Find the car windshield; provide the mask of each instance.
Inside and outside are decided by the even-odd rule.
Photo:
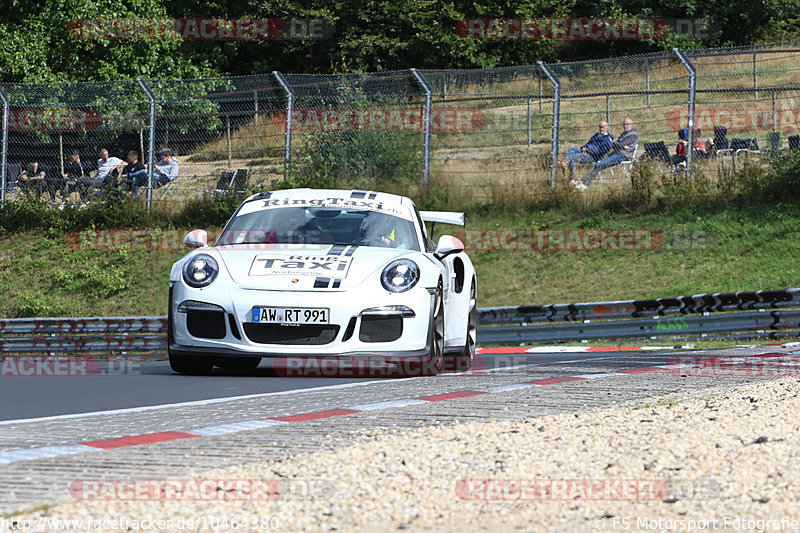
[[[354,244],[358,245],[419,250],[419,244],[413,222],[396,216],[370,210],[352,209],[341,209],[326,207],[278,207],[256,211],[241,215],[231,220],[217,241],[216,245],[230,245],[264,243],[299,244]]]

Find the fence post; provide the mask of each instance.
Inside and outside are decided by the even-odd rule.
[[[688,128],[687,139],[688,143],[686,151],[686,167],[687,177],[691,180],[692,164],[692,157],[694,149],[694,137],[696,90],[696,70],[694,66],[677,46],[673,51],[684,65],[689,74],[688,105]]]
[[[610,114],[610,96],[607,92],[606,97],[606,122],[611,123]]]
[[[148,213],[151,209],[152,201],[152,194],[153,176],[155,161],[154,153],[155,149],[156,106],[156,101],[153,93],[143,79],[137,77],[137,82],[149,99],[150,107],[149,139],[148,144],[148,157],[149,163],[147,166],[148,171],[147,176],[148,183],[147,184],[146,207]]]
[[[776,101],[776,91],[774,88],[771,95],[772,103],[772,132],[777,131],[777,124]]]
[[[292,89],[283,77],[281,73],[277,71],[273,71],[273,75],[286,93],[287,98],[286,117],[285,142],[284,161],[284,178],[288,177],[290,169],[291,159],[292,134],[294,99],[294,95]]]
[[[542,80],[541,76],[538,77],[539,87],[539,103],[538,101],[539,109],[540,114],[543,110],[543,93]]]
[[[527,99],[527,146],[530,147],[532,139],[531,138],[531,99],[529,96]]]
[[[423,165],[423,175],[422,180],[423,190],[427,193],[429,185],[430,171],[430,156],[431,134],[432,93],[430,88],[423,78],[415,68],[411,68],[411,72],[425,92],[425,106],[424,119],[423,154],[424,158]]]
[[[259,118],[258,97],[258,90],[253,90],[254,96],[254,121],[256,126],[260,125],[259,124]]]
[[[228,169],[232,168],[232,152],[231,137],[230,116],[226,114],[226,129],[227,147],[227,151]]]
[[[755,51],[753,54],[753,77],[754,97],[757,101],[759,97],[758,93],[757,74],[757,54]]]
[[[2,149],[0,155],[0,208],[4,208],[6,200],[7,166],[8,131],[8,125],[9,103],[4,91],[0,87],[0,98],[2,101],[3,106],[2,127]]]
[[[646,93],[647,107],[650,108],[651,106],[650,83],[650,74],[649,63],[646,59],[645,61],[646,87]]]
[[[560,82],[543,61],[536,61],[542,71],[546,75],[553,85],[553,104],[552,127],[552,139],[551,152],[552,150],[550,187],[555,189],[557,179],[560,121],[560,92],[561,86]]]

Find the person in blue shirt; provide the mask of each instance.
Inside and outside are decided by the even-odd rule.
[[[575,179],[575,168],[578,163],[595,163],[601,160],[606,153],[612,148],[613,136],[609,132],[609,124],[605,121],[599,122],[599,131],[593,135],[586,144],[579,148],[573,145],[569,149],[566,158],[566,162],[569,167],[571,179]]]

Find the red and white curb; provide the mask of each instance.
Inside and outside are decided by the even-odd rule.
[[[169,431],[89,441],[68,445],[41,447],[0,452],[0,464],[8,464],[27,460],[44,459],[87,452],[107,450],[187,439],[222,435],[282,425],[395,408],[400,408],[434,402],[486,395],[530,388],[618,376],[629,376],[662,370],[681,369],[705,366],[701,364],[671,364],[629,369],[614,372],[545,378],[521,383],[465,390],[398,400],[354,405],[350,407],[303,413],[196,428],[189,431]],[[742,361],[742,357],[727,357],[707,360],[734,365]],[[785,353],[758,354],[750,357],[783,357],[791,354]],[[483,349],[482,353],[498,353]],[[800,352],[791,353],[800,355]]]

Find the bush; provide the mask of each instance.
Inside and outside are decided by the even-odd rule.
[[[761,188],[766,199],[780,201],[800,201],[800,150],[793,150],[787,154],[781,156],[774,161]]]
[[[382,191],[406,192],[418,182],[422,173],[421,136],[416,133],[371,131],[320,131],[308,134],[303,156],[289,178],[277,184],[281,188],[309,187],[318,188],[355,188]]]

